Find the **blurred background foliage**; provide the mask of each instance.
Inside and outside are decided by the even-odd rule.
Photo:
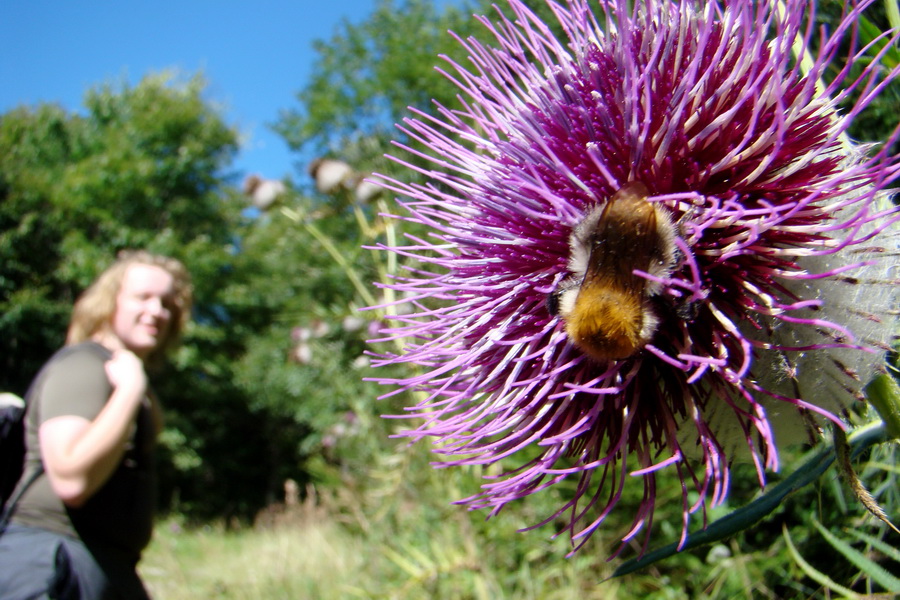
[[[153,380],[168,409],[162,459],[164,512],[183,525],[218,523],[241,530],[283,499],[285,480],[296,481],[308,501],[328,508],[329,527],[367,541],[366,565],[354,571],[358,584],[337,583],[348,597],[524,598],[607,597],[622,586],[623,598],[806,598],[827,587],[815,573],[827,573],[834,584],[857,593],[884,591],[886,585],[852,562],[834,564],[835,548],[814,524],[819,523],[890,571],[900,571],[900,559],[851,533],[861,527],[879,540],[885,528],[873,524],[831,475],[796,494],[766,522],[712,548],[695,549],[626,582],[614,582],[597,593],[597,584],[613,571],[604,559],[632,517],[613,515],[604,531],[573,559],[564,540],[548,540],[561,524],[551,523],[530,534],[515,532],[550,515],[569,492],[564,484],[510,507],[490,522],[449,503],[477,492],[482,473],[472,469],[433,470],[426,443],[411,447],[389,437],[401,423],[380,418],[414,402],[398,395],[378,400],[388,390],[370,382],[365,340],[375,336],[385,311],[403,310],[403,305],[360,313],[360,307],[392,300],[371,284],[399,268],[385,255],[363,247],[392,242],[404,233],[378,215],[396,210],[391,196],[359,197],[360,176],[374,172],[409,178],[413,174],[384,159],[408,106],[434,112],[433,100],[453,108],[457,89],[434,69],[440,53],[466,65],[465,50],[447,34],[484,36],[484,28],[468,15],[493,13],[488,0],[438,7],[426,0],[381,0],[367,20],[343,23],[318,44],[312,78],[273,126],[298,154],[297,170],[278,199],[263,210],[250,204],[231,165],[240,136],[206,96],[203,76],[148,75],[135,86],[100,84],[86,93],[83,110],[72,114],[54,105],[23,106],[0,116],[0,390],[23,394],[38,368],[63,341],[72,301],[120,249],[140,247],[182,258],[193,274],[197,292],[194,319],[172,363]],[[896,469],[892,448],[880,448],[866,456],[863,479],[896,521]],[[854,134],[865,140],[884,140],[897,123],[897,84],[874,103]],[[680,482],[661,479],[656,545],[678,539],[681,519]],[[307,171],[311,157],[340,159],[352,172],[326,191]],[[728,502],[712,518],[747,502],[758,490],[755,475],[737,468]],[[831,23],[840,13],[834,0],[825,0],[818,18]],[[877,8],[871,21],[885,31],[887,17]],[[385,581],[403,581],[402,590],[387,593]],[[298,590],[331,598],[327,589]],[[162,544],[175,544],[170,532],[162,532]],[[401,373],[379,368],[379,378]],[[531,2],[540,13],[548,10],[544,2]]]

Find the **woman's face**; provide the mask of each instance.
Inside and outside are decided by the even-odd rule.
[[[116,310],[112,320],[112,333],[121,341],[125,348],[144,358],[164,343],[169,335],[175,300],[174,277],[161,267],[143,264],[133,264],[127,268],[116,300]]]

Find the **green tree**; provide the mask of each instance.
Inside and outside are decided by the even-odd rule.
[[[32,111],[22,108],[0,118],[0,359],[4,367],[0,370],[0,388],[21,394],[50,350],[61,344],[64,332],[60,326],[67,317],[74,294],[70,281],[57,279],[51,275],[62,259],[59,241],[65,230],[64,218],[53,206],[54,189],[62,175],[67,158],[72,152],[73,139],[80,127],[57,107],[45,106]]]
[[[368,18],[357,24],[344,19],[329,40],[318,40],[313,44],[317,55],[309,82],[296,96],[300,106],[282,111],[281,118],[275,127],[293,149],[320,154],[342,152],[345,146],[362,137],[389,137],[395,135],[394,124],[401,121],[410,105],[430,111],[433,100],[448,106],[456,104],[456,91],[435,67],[443,63],[437,56],[444,55],[463,63],[466,54],[448,30],[466,38],[483,28],[470,15],[490,10],[490,1],[480,0],[475,3],[467,1],[446,5],[441,11],[432,0],[381,0]]]

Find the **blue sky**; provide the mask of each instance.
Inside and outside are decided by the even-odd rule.
[[[164,0],[0,0],[0,114],[20,105],[54,101],[70,111],[81,110],[84,92],[98,84],[127,82],[132,85],[148,74],[172,69],[187,76],[201,71],[208,80],[207,99],[223,107],[226,120],[242,133],[242,149],[233,167],[241,175],[258,173],[269,179],[298,174],[294,164],[303,158],[291,154],[281,138],[266,127],[278,119],[279,110],[298,107],[294,94],[304,86],[314,60],[312,41],[330,38],[342,18],[360,23],[376,8],[376,0]]]

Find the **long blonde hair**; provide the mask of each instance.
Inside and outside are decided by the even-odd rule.
[[[127,269],[133,265],[144,265],[160,267],[169,273],[174,279],[175,300],[172,311],[171,325],[167,335],[160,346],[147,356],[147,365],[158,365],[167,351],[177,343],[188,320],[193,299],[193,288],[189,274],[183,264],[174,258],[154,254],[141,250],[120,252],[116,261],[101,274],[81,295],[75,303],[65,343],[71,345],[86,341],[109,326],[117,308],[117,298]]]

